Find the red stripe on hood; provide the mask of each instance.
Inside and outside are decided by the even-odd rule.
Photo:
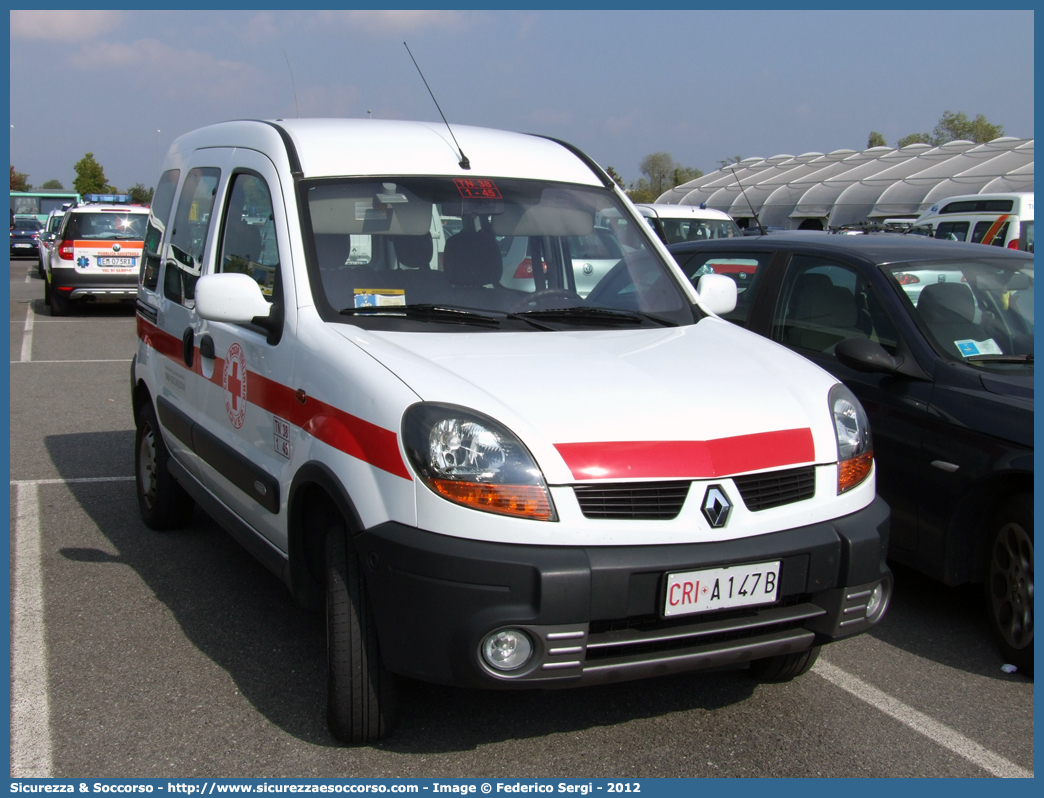
[[[711,478],[815,461],[815,450],[811,429],[805,428],[751,434],[703,441],[651,441],[568,443],[554,445],[576,479],[690,479]]]

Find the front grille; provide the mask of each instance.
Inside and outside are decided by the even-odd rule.
[[[583,515],[589,519],[669,520],[677,517],[686,499],[691,483],[687,481],[610,484],[574,486],[574,490]]]
[[[800,468],[746,476],[734,477],[733,481],[739,491],[748,510],[758,511],[812,498],[815,494],[815,470],[814,465]]]

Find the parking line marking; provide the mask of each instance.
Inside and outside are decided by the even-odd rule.
[[[38,488],[31,482],[20,482],[16,490],[17,513],[14,534],[15,581],[12,589],[11,726],[11,776],[22,778],[50,778],[53,770],[49,722],[49,699],[47,691],[46,641],[44,633]]]
[[[25,278],[25,283],[30,283],[31,281],[31,276],[34,270],[34,267],[30,267],[27,269],[26,280]]]
[[[30,303],[27,308],[26,318],[24,326],[20,362],[31,362],[31,351],[35,314]]]
[[[17,487],[26,486],[52,485],[61,484],[96,483],[132,481],[134,476],[115,476],[113,477],[98,477],[70,478],[66,479],[58,478],[50,478],[30,480],[11,480],[10,484]]]
[[[907,726],[997,777],[1006,778],[1034,778],[1034,773],[987,749],[948,726],[926,715],[841,669],[820,659],[811,669],[814,673]]]

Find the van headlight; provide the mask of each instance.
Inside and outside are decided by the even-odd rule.
[[[828,397],[838,449],[838,495],[860,484],[871,473],[873,462],[873,448],[870,427],[866,414],[860,403],[853,393],[842,384],[836,384],[831,388]]]
[[[409,460],[422,481],[437,494],[450,501],[481,511],[552,522],[558,519],[545,480],[533,457],[517,437],[496,421],[475,412],[457,406],[422,402],[409,408],[403,417],[403,438]]]

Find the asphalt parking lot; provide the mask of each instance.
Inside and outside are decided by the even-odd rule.
[[[1007,672],[988,634],[976,588],[948,589],[910,571],[896,569],[896,592],[889,614],[873,632],[826,648],[814,670],[789,684],[755,686],[741,670],[688,675],[570,691],[489,693],[404,681],[398,729],[380,745],[355,749],[338,747],[325,725],[325,633],[322,619],[296,607],[285,587],[198,510],[190,528],[174,533],[153,533],[139,519],[132,478],[134,433],[129,400],[129,365],[136,345],[133,309],[102,305],[83,308],[60,320],[49,315],[34,260],[10,263],[10,438],[12,562],[12,775],[68,777],[726,777],[972,777],[1033,775],[1033,681]]]

